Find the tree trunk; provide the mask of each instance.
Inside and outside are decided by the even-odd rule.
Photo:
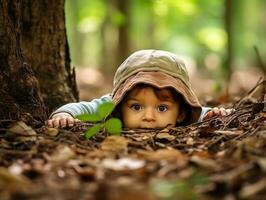
[[[118,64],[120,64],[128,57],[129,51],[129,43],[128,32],[130,20],[129,7],[129,2],[127,1],[117,1],[117,7],[120,12],[124,15],[125,19],[125,23],[124,23],[118,27],[118,55],[120,56],[118,60]]]
[[[51,110],[62,104],[75,101],[78,95],[75,83],[75,73],[71,72],[69,52],[66,37],[64,10],[64,0],[57,1],[49,0],[35,1],[31,0],[27,1],[15,0],[10,1],[6,0],[0,0],[0,71],[0,82],[1,86],[0,91],[0,119],[18,119],[28,113],[35,118],[42,120],[47,119],[47,109],[44,104]]]
[[[106,73],[114,72],[117,68],[129,55],[129,41],[128,32],[130,20],[129,5],[129,1],[111,0],[106,2],[107,8],[107,14],[101,28],[102,42],[103,40],[102,47],[102,57],[105,59],[102,59],[101,65],[104,67],[103,70]],[[125,20],[122,24],[114,24],[111,19],[115,11],[119,11],[124,16]]]
[[[233,24],[233,2],[230,0],[225,0],[225,29],[227,33],[227,48],[225,66],[226,81],[228,82],[230,81],[230,77],[232,72],[232,68],[233,54],[234,53],[233,50],[233,29],[232,22]]]
[[[39,1],[31,0],[23,1],[21,8],[22,8],[22,16],[21,20],[22,26],[22,51],[25,58],[32,67],[40,84],[41,95],[45,103],[51,111],[60,105],[70,102],[78,101],[78,94],[75,82],[75,74],[74,69],[71,73],[70,62],[70,58],[67,40],[66,38],[64,4],[64,0],[60,0],[56,1],[52,0],[43,0]]]
[[[22,54],[21,45],[21,25],[20,21],[21,17],[21,1],[15,1],[1,0],[0,25],[0,74],[0,81],[1,87],[0,92],[1,96],[0,101],[0,119],[9,119],[13,120],[20,119],[24,114],[29,113],[34,117],[45,121],[46,115],[45,108],[39,92],[39,87],[37,79],[34,75],[31,67]]]

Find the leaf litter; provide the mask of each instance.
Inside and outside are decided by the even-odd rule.
[[[120,136],[111,136],[103,130],[88,141],[83,134],[92,124],[82,122],[71,128],[65,129],[57,129],[35,126],[34,123],[30,126],[21,121],[15,122],[0,122],[0,199],[6,200],[21,199],[65,199],[105,199],[109,200],[118,199],[136,199],[140,200],[177,199],[266,199],[266,114],[265,93],[262,93],[260,98],[255,101],[250,95],[235,103],[235,112],[228,116],[214,118],[184,127],[168,128],[161,130],[140,129],[134,130],[124,129]],[[257,84],[265,86],[265,80],[263,84]]]

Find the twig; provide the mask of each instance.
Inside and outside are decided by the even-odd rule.
[[[38,152],[34,149],[28,150],[22,151],[24,150],[9,149],[0,148],[0,153],[8,154],[17,155],[30,155],[35,154]]]
[[[212,148],[212,147],[224,139],[225,139],[227,138],[223,135],[220,136],[213,141],[212,141],[208,144],[206,145],[208,149]]]
[[[236,137],[231,140],[232,141],[234,141],[242,139],[243,137],[250,136],[257,132],[258,131],[260,127],[258,127],[260,126],[256,127],[251,133],[250,130],[247,131]]]
[[[266,85],[266,80],[262,80],[263,78],[261,77],[258,81],[256,85],[247,93],[248,94],[244,96],[233,105],[234,108],[238,108],[243,102],[243,101],[249,97],[260,85]]]
[[[252,111],[249,110],[247,111],[246,111],[242,113],[236,114],[230,118],[229,119],[229,120],[224,123],[224,128],[223,126],[222,130],[226,130],[227,129],[229,124],[233,121],[241,116],[246,115],[244,114],[248,114]]]

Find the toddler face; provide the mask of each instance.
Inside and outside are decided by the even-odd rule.
[[[175,126],[180,112],[179,103],[173,96],[170,89],[157,89],[157,92],[152,86],[148,86],[140,88],[135,88],[127,94],[126,99],[122,103],[121,108],[122,120],[125,128],[163,128],[167,126],[173,127]]]

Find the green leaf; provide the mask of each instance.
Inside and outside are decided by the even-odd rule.
[[[101,118],[102,119],[103,119],[109,114],[112,112],[115,106],[116,105],[112,102],[107,102],[105,103],[100,105],[98,109],[98,114]]]
[[[84,115],[80,115],[76,117],[78,119],[82,121],[97,122],[101,121],[103,119],[97,114],[82,114]]]
[[[119,135],[121,133],[122,129],[122,124],[120,119],[116,118],[112,118],[108,120],[107,120],[104,125],[108,133],[109,132],[110,134]]]
[[[88,139],[95,135],[95,134],[99,133],[102,127],[102,124],[97,124],[87,130],[85,133],[86,140],[87,139]]]

